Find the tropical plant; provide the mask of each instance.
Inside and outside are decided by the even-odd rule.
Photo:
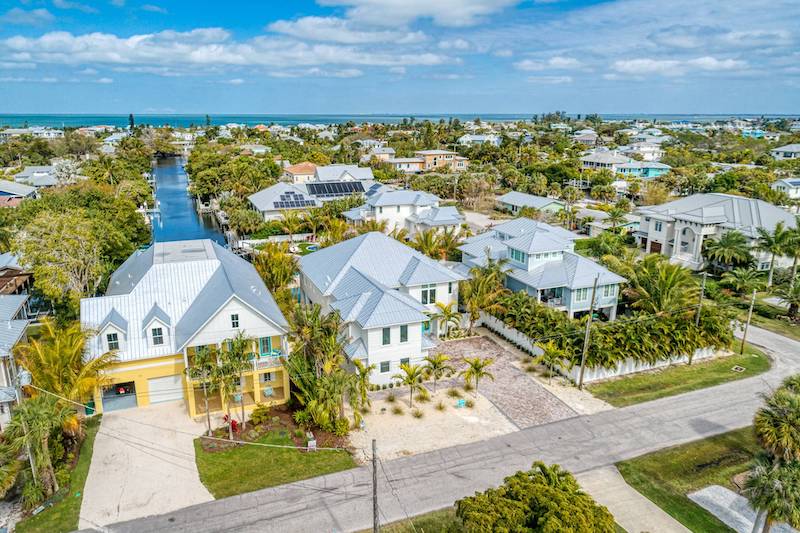
[[[234,396],[238,395],[241,412],[241,418],[242,430],[246,429],[246,422],[244,396],[245,380],[244,373],[253,369],[252,363],[254,338],[246,336],[244,332],[240,331],[234,338],[228,341],[228,350],[222,352],[223,365],[226,365],[237,373],[239,382],[238,392]]]
[[[503,308],[501,297],[508,292],[498,281],[494,276],[478,276],[463,283],[460,293],[466,309],[469,315],[469,322],[468,333],[471,335],[474,329],[474,325],[480,317],[481,311],[491,314],[502,312]]]
[[[404,228],[400,227],[395,227],[389,234],[389,236],[396,240],[405,243],[408,239],[408,230]]]
[[[318,231],[324,227],[324,221],[326,216],[323,210],[319,208],[311,209],[304,213],[302,220],[306,227],[312,234],[312,241],[316,241]]]
[[[607,211],[608,218],[607,216],[606,222],[611,225],[612,230],[616,230],[619,225],[624,223],[626,220],[625,216],[626,214],[625,210],[618,207],[614,207]]]
[[[353,363],[356,370],[357,388],[357,393],[361,407],[369,408],[371,404],[368,394],[370,383],[369,381],[370,375],[376,368],[375,364],[366,365],[360,360],[354,358]]]
[[[755,458],[745,484],[744,493],[753,508],[758,509],[758,516],[754,524],[764,523],[762,533],[768,533],[774,523],[785,523],[794,528],[800,528],[800,462],[796,461],[784,462],[774,462],[767,454],[761,454]]]
[[[726,268],[738,266],[745,266],[752,263],[752,257],[749,244],[746,237],[741,232],[735,231],[729,231],[714,239],[707,239],[703,245],[703,254],[708,261],[724,266]]]
[[[628,278],[628,286],[623,293],[631,300],[633,308],[651,314],[667,314],[687,309],[698,300],[698,287],[690,271],[686,268],[669,262],[666,257],[652,253],[638,263]]]
[[[253,265],[263,280],[268,290],[273,294],[287,287],[294,277],[298,268],[297,260],[292,254],[288,253],[288,246],[284,243],[271,243],[267,242],[260,250],[256,251],[253,257]]]
[[[85,346],[87,335],[78,322],[73,322],[61,327],[52,319],[46,318],[41,321],[40,334],[13,348],[17,363],[31,373],[33,384],[40,388],[72,401],[81,402],[93,395],[94,391],[108,381],[105,373],[117,360],[117,352],[107,352],[93,359],[85,360]]]
[[[446,336],[447,333],[451,325],[459,328],[461,321],[461,314],[459,313],[455,303],[451,302],[445,304],[441,302],[435,302],[437,312],[431,317],[438,321],[437,322],[442,335],[439,336]]]
[[[425,371],[425,369],[418,365],[411,365],[406,363],[400,364],[401,373],[393,375],[393,379],[398,379],[404,385],[409,386],[409,408],[413,408],[413,395],[416,389],[421,386]]]
[[[325,339],[338,338],[341,322],[339,315],[334,312],[323,315],[321,307],[317,304],[301,305],[296,306],[290,321],[290,337],[293,343],[293,356],[301,356],[307,360],[317,378],[321,377],[323,373],[323,366],[326,360],[330,358],[330,351],[325,351]]]
[[[548,382],[552,384],[552,376],[555,372],[557,368],[560,369],[565,368],[568,357],[566,350],[560,347],[552,339],[546,343],[541,345],[542,353],[534,359],[535,363],[545,365],[548,370]]]
[[[793,319],[797,317],[798,313],[798,309],[800,309],[800,283],[790,283],[779,287],[775,291],[776,294],[788,307],[787,315]]]
[[[494,358],[485,358],[476,357],[472,358],[465,358],[464,360],[468,366],[458,374],[463,377],[466,384],[472,384],[474,381],[475,391],[476,396],[478,392],[479,381],[484,378],[492,379],[494,382],[495,376],[487,370],[494,362]]]
[[[320,242],[323,247],[331,246],[345,240],[350,228],[345,221],[337,218],[327,217],[323,223],[323,231],[320,235]]]
[[[453,259],[456,254],[458,247],[461,243],[463,235],[461,230],[454,228],[448,228],[439,233],[438,240],[441,255],[441,259]]]
[[[739,295],[749,295],[755,289],[761,288],[763,284],[762,274],[754,268],[735,268],[732,270],[724,273],[721,278],[722,283],[730,288]]]
[[[289,242],[293,242],[295,234],[300,232],[304,224],[303,220],[298,212],[293,210],[285,210],[281,212],[281,216],[279,223],[282,231],[289,235]]]
[[[779,388],[770,396],[765,398],[765,405],[758,410],[754,418],[754,426],[757,439],[762,447],[777,459],[784,461],[800,461],[800,395],[786,388]]]
[[[191,380],[199,382],[203,391],[207,428],[207,433],[210,437],[212,433],[210,413],[208,399],[208,394],[213,393],[216,389],[216,384],[212,379],[213,372],[216,365],[216,358],[212,353],[208,346],[201,346],[196,349],[187,373]]]
[[[361,234],[372,232],[378,232],[385,233],[388,227],[388,221],[384,220],[368,219],[360,224],[358,227],[358,233]]]
[[[425,366],[424,368],[426,376],[433,379],[433,392],[436,393],[437,384],[438,380],[442,379],[445,375],[449,375],[454,372],[454,368],[448,364],[449,357],[440,353],[425,356]]]
[[[776,257],[787,254],[794,241],[794,233],[792,229],[786,227],[782,221],[777,223],[772,232],[760,227],[757,228],[758,236],[758,243],[756,247],[759,250],[770,254],[770,263],[767,281],[767,288],[772,286],[774,270],[774,266]]]
[[[421,232],[417,232],[410,243],[410,246],[423,254],[435,259],[441,258],[441,251],[438,234],[436,229],[432,228]]]

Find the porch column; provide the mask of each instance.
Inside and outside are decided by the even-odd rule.
[[[695,233],[694,253],[693,253],[695,261],[701,264],[703,260],[702,255],[702,244],[703,240],[702,227],[699,232]]]

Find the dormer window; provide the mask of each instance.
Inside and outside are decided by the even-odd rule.
[[[119,350],[120,345],[118,335],[117,333],[110,333],[106,335],[107,346],[109,351]]]
[[[231,314],[231,326],[234,330],[235,329],[239,328],[240,323],[239,322],[239,315],[237,314]]]
[[[154,346],[159,346],[164,344],[164,340],[163,329],[159,327],[151,329],[152,342]]]
[[[524,252],[517,250],[513,248],[510,248],[510,254],[512,259],[520,263],[525,263],[526,259],[526,255]]]

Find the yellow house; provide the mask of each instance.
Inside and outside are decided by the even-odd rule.
[[[289,379],[280,359],[288,354],[288,323],[261,279],[251,264],[210,240],[161,242],[132,255],[112,276],[105,296],[81,300],[81,324],[94,333],[87,343],[88,357],[96,357],[111,350],[117,353],[118,361],[107,373],[110,384],[95,392],[94,403],[99,412],[145,406],[157,403],[184,401],[188,416],[197,417],[205,415],[205,397],[200,381],[192,377],[191,369],[198,349],[207,349],[214,355],[224,352],[232,339],[241,333],[251,339],[251,364],[230,400],[238,407],[241,398],[249,410],[261,402],[271,405],[285,403],[289,396]],[[224,411],[226,399],[218,391],[208,391],[209,412]]]

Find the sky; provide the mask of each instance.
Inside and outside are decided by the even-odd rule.
[[[800,114],[800,0],[123,0],[0,0],[0,113],[171,113],[360,114],[537,113],[559,110],[575,113],[738,113]]]

